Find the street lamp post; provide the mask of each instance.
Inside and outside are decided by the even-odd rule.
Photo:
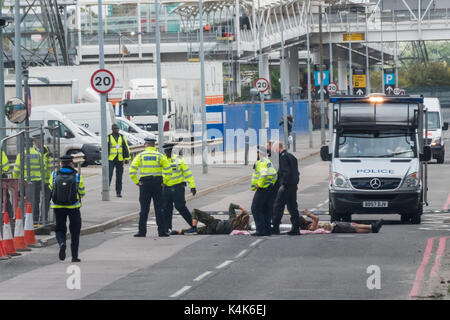
[[[202,133],[202,170],[203,174],[208,174],[207,157],[207,139],[206,122],[205,87],[205,79],[204,56],[204,48],[203,25],[203,0],[199,0],[199,17],[200,39],[200,51],[199,56],[200,54],[201,76],[201,111]]]
[[[308,0],[307,15],[307,31],[306,35],[307,41],[307,71],[308,93],[308,118],[309,140],[309,148],[313,148],[313,144],[312,131],[313,127],[312,122],[312,115],[311,82],[311,64],[310,41],[310,28],[311,0]]]
[[[245,138],[245,165],[248,165],[249,141],[249,131],[252,125],[253,113],[254,108],[255,98],[258,94],[259,93],[257,89],[256,88],[252,88],[251,87],[250,92],[252,99],[251,106],[248,123],[247,130]]]
[[[288,139],[289,131],[288,133],[287,112],[287,105],[285,99],[285,86],[286,68],[285,64],[284,31],[283,5],[282,0],[280,0],[280,10],[281,32],[281,58],[280,62],[281,90],[281,97],[283,110],[284,138],[284,144],[286,149],[288,149]]]
[[[319,65],[320,77],[319,75],[320,83],[320,115],[321,137],[321,145],[325,145],[326,140],[325,133],[325,117],[324,94],[324,79],[323,74],[324,76],[323,69],[323,45],[322,22],[322,5],[320,2],[319,7],[319,43],[320,41],[319,48]]]

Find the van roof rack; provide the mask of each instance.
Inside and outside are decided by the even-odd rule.
[[[383,94],[372,94],[368,96],[338,96],[330,97],[330,103],[352,103],[371,102],[371,99],[377,98],[383,99],[383,103],[412,103],[423,104],[424,100],[423,96],[413,95],[391,96],[387,96]]]
[[[333,124],[336,128],[351,127],[355,128],[357,127],[372,128],[381,126],[418,128],[422,126],[424,109],[422,96],[395,96],[372,95],[364,97],[358,96],[330,97],[330,102],[337,104],[333,108]]]

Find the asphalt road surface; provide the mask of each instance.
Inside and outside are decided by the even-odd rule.
[[[445,164],[437,165],[433,160],[429,167],[429,203],[420,225],[402,225],[398,215],[354,215],[353,221],[368,222],[383,218],[386,222],[379,234],[337,234],[290,236],[285,235],[262,237],[218,235],[204,236],[172,236],[168,238],[157,238],[154,217],[149,218],[147,238],[132,238],[137,229],[137,222],[128,223],[102,233],[81,237],[80,262],[81,289],[69,290],[66,284],[69,277],[70,256],[64,263],[57,260],[58,246],[52,246],[27,253],[20,257],[0,262],[0,299],[7,299],[252,299],[403,299],[428,297],[433,294],[433,286],[440,269],[440,256],[445,250],[445,237],[450,236],[450,215],[447,211],[449,203],[450,154],[447,154]],[[321,161],[318,156],[300,162],[301,180],[298,197],[299,208],[308,208],[319,213],[322,221],[328,220],[328,163]],[[247,182],[190,201],[187,207],[213,211],[226,211],[231,201],[250,209],[252,193]],[[186,224],[178,214],[174,220],[174,228],[187,228]],[[450,110],[445,110],[446,121],[450,121]],[[289,223],[289,216],[284,216],[283,223]],[[450,134],[446,132],[447,145]]]

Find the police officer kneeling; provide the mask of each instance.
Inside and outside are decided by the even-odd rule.
[[[135,237],[145,237],[147,230],[147,221],[150,208],[150,204],[153,197],[155,214],[159,237],[165,237],[169,236],[166,221],[163,210],[163,196],[162,192],[163,176],[163,170],[170,166],[166,157],[157,151],[155,147],[156,137],[151,138],[145,138],[145,150],[137,155],[133,160],[129,170],[129,176],[139,188],[139,200],[140,204],[139,223],[139,230]],[[137,177],[138,169],[140,172],[140,178]]]
[[[56,222],[55,232],[57,241],[60,247],[59,256],[59,260],[65,260],[66,254],[66,239],[67,227],[66,225],[67,217],[69,217],[69,228],[71,236],[71,242],[72,262],[78,262],[82,261],[78,257],[79,240],[81,227],[81,217],[80,213],[81,199],[85,194],[85,190],[83,178],[73,167],[73,157],[70,155],[61,156],[61,170],[53,172],[49,182],[49,187],[51,191],[51,207],[54,211]]]

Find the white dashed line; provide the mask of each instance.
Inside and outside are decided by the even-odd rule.
[[[259,243],[263,241],[262,239],[259,239],[250,244],[251,247],[254,246]]]
[[[205,272],[193,280],[194,281],[199,281],[206,277],[207,276],[213,272],[211,271],[207,271]]]
[[[236,259],[240,257],[246,253],[247,251],[247,249],[243,249],[245,250],[242,250],[239,254],[235,256]]]
[[[191,288],[191,286],[184,286],[184,287],[176,292],[170,296],[168,297],[174,298],[179,296]]]
[[[232,261],[234,260],[226,260],[226,261],[216,267],[216,269],[220,269],[234,262]]]

